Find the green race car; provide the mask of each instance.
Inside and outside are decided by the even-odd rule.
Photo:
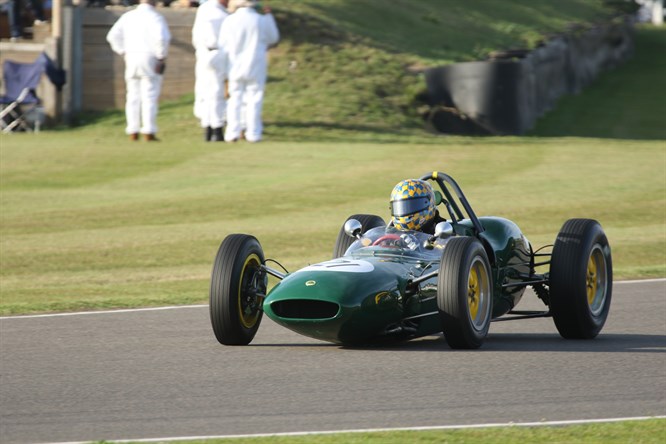
[[[267,265],[261,245],[255,237],[244,234],[230,234],[221,244],[213,266],[210,290],[210,313],[213,330],[218,341],[226,345],[248,345],[254,338],[264,313],[277,323],[300,334],[325,341],[347,345],[377,344],[442,333],[451,348],[473,349],[481,346],[488,333],[491,322],[551,316],[561,336],[568,339],[591,339],[598,335],[608,316],[612,291],[612,263],[609,243],[600,224],[592,219],[571,219],[565,222],[552,245],[535,251],[516,224],[501,217],[477,217],[458,184],[447,174],[433,171],[418,180],[437,184],[433,203],[448,218],[437,223],[433,233],[399,228],[392,222],[387,225],[380,216],[362,214],[350,216],[339,231],[332,260],[308,266],[292,273],[279,271]],[[540,311],[520,311],[515,308],[529,285],[545,307]],[[281,280],[267,292],[269,274]],[[548,272],[536,273],[537,268],[547,266]]]

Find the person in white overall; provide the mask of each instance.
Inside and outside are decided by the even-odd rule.
[[[267,49],[279,41],[279,32],[275,20],[268,7],[264,8],[263,15],[256,10],[256,2],[252,0],[231,0],[228,7],[235,12],[224,20],[220,31],[218,44],[227,54],[229,63],[228,76],[228,85],[229,97],[227,105],[227,123],[224,136],[225,141],[232,142],[239,140],[242,131],[241,120],[241,110],[245,104],[245,139],[250,142],[257,142],[261,140],[263,131],[262,114],[264,91],[267,75]]]
[[[146,141],[156,141],[158,103],[171,35],[165,18],[155,10],[155,0],[140,0],[140,4],[134,9],[122,15],[111,28],[106,37],[113,51],[125,58],[126,104],[125,108],[127,124],[126,131],[131,140],[138,140],[139,133],[143,134]]]
[[[222,23],[229,14],[226,8],[228,0],[209,0],[198,7],[192,31],[192,43],[195,49],[196,62],[195,67],[195,83],[194,92],[195,96],[194,109],[194,115],[200,120],[200,124],[204,131],[204,141],[223,141],[222,127],[224,126],[226,118],[226,106],[224,82],[226,77],[226,55],[218,46],[218,38]]]

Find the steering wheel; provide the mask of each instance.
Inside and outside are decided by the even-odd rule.
[[[377,239],[373,242],[372,246],[377,246],[381,245],[387,247],[396,248],[400,247],[399,243],[404,242],[399,235],[395,234],[385,234]]]

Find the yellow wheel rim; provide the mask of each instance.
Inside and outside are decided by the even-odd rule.
[[[475,329],[480,330],[484,329],[490,316],[491,292],[488,271],[484,262],[480,257],[476,257],[472,263],[468,274],[467,293],[467,306],[470,319]]]
[[[592,306],[597,290],[598,286],[597,279],[597,262],[594,256],[591,256],[588,262],[586,282],[587,290],[587,296],[589,305]]]
[[[251,303],[253,302],[247,295],[243,294],[243,290],[248,287],[249,281],[253,277],[248,270],[250,268],[257,270],[262,262],[257,254],[250,254],[246,259],[241,272],[239,283],[237,303],[238,303],[238,310],[240,321],[245,328],[253,328],[259,317],[260,312],[256,306]]]
[[[607,288],[606,262],[604,254],[599,245],[595,245],[590,255],[587,266],[586,275],[586,286],[587,302],[593,314],[599,314],[602,310],[605,303]]]
[[[479,301],[480,293],[478,271],[476,268],[472,268],[469,275],[468,286],[468,306],[471,319],[476,319],[479,309]]]

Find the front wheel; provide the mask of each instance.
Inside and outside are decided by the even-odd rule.
[[[264,256],[262,248],[255,237],[243,234],[233,234],[226,237],[219,248],[212,271],[210,290],[210,302],[209,307],[212,327],[217,339],[221,344],[230,345],[247,345],[252,341],[259,327],[263,313],[262,304],[266,294],[267,284],[267,277],[260,267],[264,262]]]
[[[554,245],[551,259],[549,283],[550,291],[550,309],[557,329],[562,337],[568,339],[591,339],[597,336],[605,323],[610,309],[612,290],[612,262],[610,246],[601,225],[596,220],[586,219],[573,219],[566,221],[558,234]]]
[[[439,270],[437,294],[438,305],[442,328],[445,338],[450,347],[456,349],[475,349],[480,347],[487,336],[491,322],[492,304],[492,281],[489,262],[486,251],[480,241],[472,237],[454,237],[448,241],[443,252]]]

